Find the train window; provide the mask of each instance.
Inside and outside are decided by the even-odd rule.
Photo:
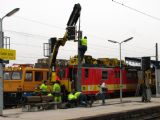
[[[32,81],[32,72],[31,71],[27,71],[26,73],[25,80],[28,81]]]
[[[6,80],[10,80],[11,79],[10,74],[10,72],[4,72],[3,79]]]
[[[43,79],[43,72],[37,72],[36,70],[35,75],[35,81],[42,81]]]
[[[10,77],[14,80],[20,80],[22,76],[22,72],[18,71],[14,71],[13,73],[12,71],[12,76]]]
[[[106,71],[102,71],[102,80],[104,80],[108,79],[108,72]]]
[[[85,78],[88,78],[89,73],[89,69],[85,69]]]
[[[138,79],[137,72],[135,71],[128,71],[127,74],[127,80],[137,80]]]

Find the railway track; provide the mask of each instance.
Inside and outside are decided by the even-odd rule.
[[[142,118],[142,120],[160,120],[160,113],[156,113],[154,114],[153,114],[145,118]]]

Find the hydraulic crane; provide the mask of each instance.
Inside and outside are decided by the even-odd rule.
[[[58,52],[60,46],[64,46],[67,40],[71,39],[72,36],[75,29],[75,26],[80,16],[81,11],[81,7],[79,3],[77,4],[75,4],[72,12],[67,23],[66,31],[63,37],[64,38],[60,38],[56,39],[57,38],[52,39],[51,43],[50,41],[51,45],[51,51],[49,59],[49,80],[51,81],[55,81],[56,79],[56,70],[55,72],[56,68],[55,70],[56,66],[56,60]],[[72,28],[74,29],[69,29]]]

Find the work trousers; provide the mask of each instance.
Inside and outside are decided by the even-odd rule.
[[[96,95],[97,98],[102,100],[102,104],[105,104],[105,100],[106,92],[101,92]]]
[[[82,61],[84,57],[84,55],[87,50],[87,46],[83,45],[80,45],[79,49],[80,57],[81,62]]]
[[[86,107],[87,103],[87,96],[86,95],[81,93],[79,96],[79,101],[80,105],[85,105]]]

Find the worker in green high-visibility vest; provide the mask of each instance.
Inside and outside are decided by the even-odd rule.
[[[56,102],[62,102],[61,97],[61,88],[59,80],[56,80],[56,81],[53,86],[54,100]]]
[[[84,38],[81,39],[79,49],[79,50],[80,57],[81,63],[84,57],[84,55],[87,50],[87,37],[85,35]]]
[[[40,88],[42,95],[47,95],[48,86],[47,85],[48,83],[45,79],[42,84],[41,83]]]
[[[71,90],[73,91],[69,93],[68,96],[68,102],[67,106],[70,107],[76,107],[77,105],[77,100],[74,94],[74,90]]]
[[[77,91],[74,93],[74,95],[79,105],[86,106],[86,108],[88,103],[87,100],[87,96],[81,92]]]

